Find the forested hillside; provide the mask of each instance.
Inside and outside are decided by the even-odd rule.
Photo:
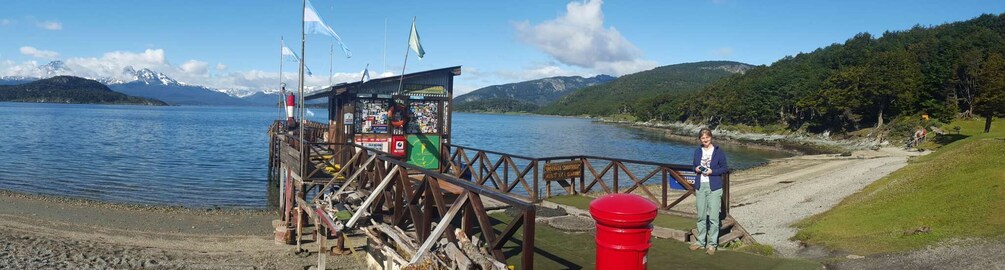
[[[604,116],[617,113],[628,113],[634,110],[644,110],[638,106],[645,99],[666,94],[689,93],[697,91],[710,83],[735,74],[744,72],[752,67],[744,63],[725,61],[709,61],[663,66],[650,70],[623,76],[609,83],[584,88],[563,97],[554,103],[544,107],[536,112],[544,114]]]
[[[58,103],[103,104],[128,104],[151,105],[168,105],[162,101],[131,96],[111,90],[102,83],[92,80],[70,76],[57,76],[51,78],[39,80],[32,82],[18,85],[0,86],[0,101]]]
[[[460,111],[485,112],[530,112],[556,100],[563,96],[585,87],[606,83],[616,78],[603,74],[588,78],[577,76],[560,76],[507,84],[484,87],[454,98],[455,105],[454,110]]]
[[[984,15],[971,20],[929,27],[917,26],[905,31],[886,32],[879,38],[867,33],[861,33],[841,44],[837,44],[782,59],[768,66],[756,67],[745,74],[720,80],[693,95],[667,94],[652,97],[629,108],[630,112],[641,120],[655,119],[699,121],[715,125],[721,123],[757,125],[780,125],[793,130],[804,128],[811,131],[852,131],[869,127],[881,126],[898,117],[915,117],[924,113],[946,122],[959,115],[1005,116],[1005,26],[1005,14],[999,15]]]

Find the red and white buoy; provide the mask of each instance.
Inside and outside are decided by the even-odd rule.
[[[294,122],[294,117],[293,117],[295,102],[295,97],[293,94],[289,94],[286,98],[286,111],[288,118],[287,120],[289,124]]]

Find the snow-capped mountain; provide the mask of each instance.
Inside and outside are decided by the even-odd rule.
[[[49,62],[48,64],[39,67],[39,69],[46,78],[61,75],[71,75],[73,71],[66,67],[64,62],[57,60]]]
[[[123,69],[123,75],[128,78],[132,78],[133,79],[125,82],[141,82],[145,84],[172,85],[186,85],[175,80],[162,73],[153,71],[149,69],[145,68],[137,71],[132,66],[128,66]]]
[[[29,76],[0,76],[0,85],[16,85],[61,75],[69,75],[99,81],[115,91],[135,96],[158,99],[176,105],[274,105],[274,100],[278,100],[280,89],[274,88],[261,90],[243,89],[217,89],[184,83],[176,80],[163,73],[146,68],[137,69],[131,66],[123,67],[120,74],[109,77],[94,78],[85,74],[95,74],[84,70],[75,70],[62,61],[56,60],[43,65],[37,66],[36,69],[21,73]],[[304,92],[311,93],[324,89],[323,87],[307,87]],[[286,89],[295,91],[295,85]]]

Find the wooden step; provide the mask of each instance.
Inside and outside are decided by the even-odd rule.
[[[742,231],[740,230],[736,230],[724,235],[720,235],[719,239],[718,241],[720,246],[725,244],[729,242],[744,236],[746,234]]]
[[[736,220],[732,218],[727,216],[725,219],[720,222],[720,231],[729,230],[736,224]]]

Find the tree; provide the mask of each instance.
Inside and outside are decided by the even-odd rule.
[[[982,89],[978,91],[974,98],[974,112],[979,115],[985,117],[985,133],[990,132],[991,123],[993,117],[1005,117],[1005,57],[1000,53],[995,52],[990,55],[982,67],[980,72]]]

